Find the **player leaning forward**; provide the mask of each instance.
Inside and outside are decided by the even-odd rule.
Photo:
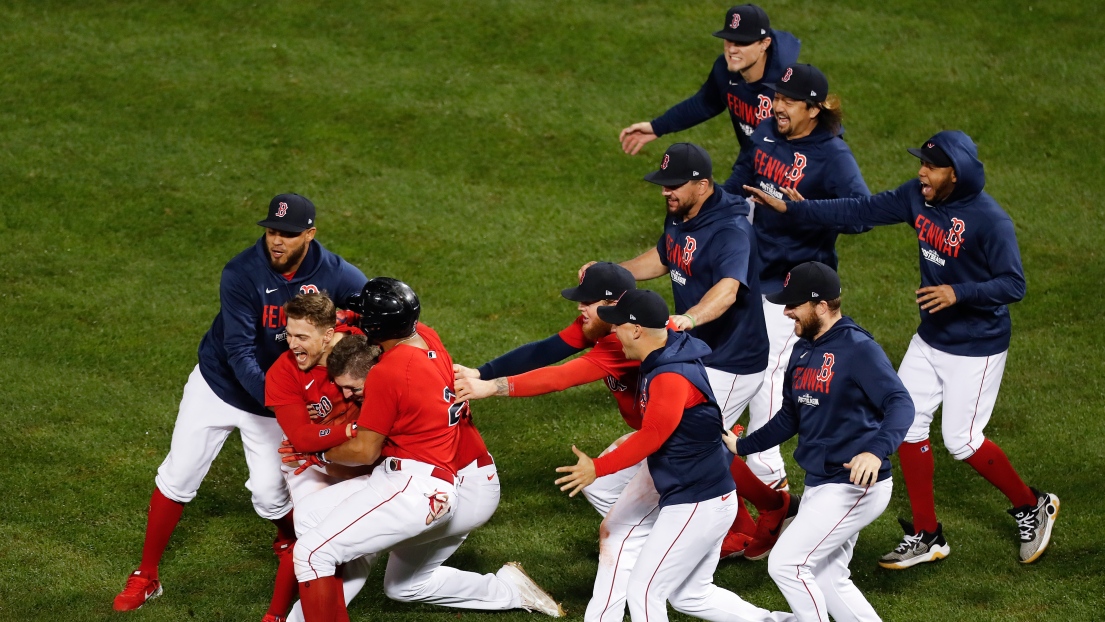
[[[280,545],[294,539],[291,498],[281,470],[278,452],[283,434],[272,412],[265,408],[265,373],[287,348],[283,305],[299,292],[328,291],[338,306],[346,306],[350,298],[359,293],[366,280],[362,272],[315,242],[315,205],[298,194],[282,194],[271,200],[267,219],[258,223],[266,232],[255,244],[230,260],[223,269],[219,286],[220,310],[199,346],[199,361],[185,385],[168,455],[157,470],[156,485],[149,503],[147,526],[140,565],[114,600],[115,611],[135,610],[162,593],[158,572],[161,557],[187,503],[194,499],[202,482],[228,436],[235,428],[239,430],[250,476],[246,484],[256,513],[278,526],[276,553],[286,550]],[[294,598],[295,580],[287,570],[292,560],[285,554],[267,619],[283,614]]]
[[[942,131],[911,152],[922,160],[917,179],[871,197],[785,203],[747,187],[761,201],[792,218],[827,225],[878,225],[909,223],[916,229],[919,247],[921,286],[916,292],[922,320],[897,371],[917,407],[914,422],[898,451],[913,515],[913,524],[902,521],[906,536],[896,549],[879,559],[882,567],[900,569],[946,557],[951,552],[936,517],[933,489],[934,460],[930,450],[929,430],[935,410],[942,404],[942,440],[954,458],[966,462],[1010,500],[1014,507],[1009,511],[1019,526],[1020,561],[1033,563],[1046,550],[1060,505],[1057,496],[1027,487],[1001,449],[982,434],[995,405],[1008,353],[1012,325],[1007,306],[1024,298],[1025,282],[1013,222],[996,201],[983,190],[986,178],[973,141],[961,131]]]
[[[417,322],[421,305],[409,286],[393,279],[377,278],[368,281],[361,295],[361,329],[384,350],[364,381],[363,391],[373,407],[362,408],[357,436],[335,448],[310,457],[310,461],[379,465],[369,474],[333,485],[306,498],[297,511],[297,529],[301,532],[293,553],[305,619],[309,622],[348,620],[341,581],[335,575],[336,566],[364,556],[390,550],[384,588],[390,597],[469,609],[502,610],[521,607],[559,617],[561,609],[515,564],[507,564],[496,574],[479,575],[441,565],[460,544],[471,526],[458,533],[453,522],[474,520],[464,506],[482,509],[458,490],[458,471],[480,467],[477,459],[469,461],[467,457],[487,452],[470,421],[468,404],[455,401],[452,360],[434,330]],[[496,479],[493,470],[489,478],[473,473],[475,481]]]
[[[914,416],[913,402],[884,352],[869,334],[840,312],[840,282],[836,273],[824,263],[806,262],[788,272],[783,289],[767,296],[773,304],[783,305],[798,338],[787,367],[781,408],[766,425],[742,440],[727,432],[726,442],[732,452],[747,455],[799,435],[795,458],[806,473],[803,501],[791,526],[780,537],[769,557],[769,572],[800,621],[849,620],[872,622],[881,619],[852,582],[848,568],[860,530],[880,516],[890,501],[892,486],[890,455],[899,446]]]
[[[722,542],[737,514],[738,502],[729,468],[730,459],[722,442],[722,415],[702,361],[710,347],[688,334],[665,329],[669,319],[667,305],[657,293],[646,290],[628,290],[614,306],[598,307],[600,319],[613,325],[627,358],[641,361],[638,395],[643,416],[641,427],[613,450],[594,460],[573,446],[579,462],[556,470],[568,474],[555,481],[573,496],[598,478],[647,460],[647,469],[659,495],[659,507],[640,520],[651,527],[643,546],[626,547],[640,553],[630,564],[627,598],[633,621],[666,620],[668,601],[678,611],[707,620],[728,621],[784,621],[796,619],[790,613],[765,611],[712,584]]]

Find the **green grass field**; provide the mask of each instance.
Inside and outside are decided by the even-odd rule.
[[[420,293],[426,321],[438,329],[457,361],[474,366],[520,343],[547,336],[572,320],[574,309],[558,296],[586,259],[628,259],[657,239],[663,207],[655,187],[641,181],[670,141],[694,140],[712,151],[720,179],[736,152],[731,126],[724,116],[628,157],[618,149],[617,132],[631,122],[650,119],[697,89],[719,51],[723,4],[505,1],[489,2],[69,2],[7,0],[0,7],[0,435],[5,457],[0,491],[0,620],[259,620],[266,609],[275,567],[271,527],[251,512],[240,443],[232,436],[182,520],[160,569],[166,595],[134,614],[113,614],[110,602],[138,561],[153,476],[168,447],[179,397],[200,339],[217,310],[221,265],[256,239],[268,200],[278,192],[300,192],[319,205],[319,240],[369,273],[402,277]],[[764,4],[776,25],[803,39],[802,59],[821,67],[844,102],[848,140],[873,191],[889,189],[916,174],[917,162],[904,152],[940,129],[962,128],[978,141],[988,186],[1015,220],[1028,281],[1028,298],[1013,307],[1014,335],[1001,398],[988,431],[1029,483],[1059,494],[1063,507],[1051,547],[1037,565],[1020,566],[1005,499],[965,466],[937,452],[937,506],[953,551],[949,560],[899,573],[879,570],[874,561],[901,538],[895,516],[909,514],[900,478],[889,510],[861,536],[851,568],[857,583],[886,620],[1092,620],[1105,618],[1101,477],[1105,469],[1100,292],[1105,285],[1105,219],[1094,195],[1105,159],[1103,8],[1096,2],[820,2],[784,0]],[[593,386],[543,398],[479,402],[474,415],[500,466],[504,498],[493,521],[470,537],[451,564],[488,573],[517,559],[581,620],[595,570],[598,517],[582,498],[568,500],[552,484],[554,466],[572,462],[571,443],[597,453],[623,428],[605,387]],[[915,328],[916,245],[911,229],[898,226],[840,240],[845,311],[873,332],[896,364]],[[530,620],[528,613],[482,614],[392,603],[381,596],[379,571],[352,610],[353,620]],[[761,561],[722,564],[715,581],[763,607],[787,608]],[[649,284],[669,297],[667,282]]]

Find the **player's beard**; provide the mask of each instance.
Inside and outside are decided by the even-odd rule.
[[[676,199],[676,204],[674,207],[665,198],[665,205],[669,215],[679,220],[683,220],[689,212],[693,209],[694,205],[693,203],[688,204],[683,203]]]
[[[813,314],[804,319],[798,318],[798,326],[797,337],[811,341],[821,332],[822,326],[822,322],[819,316]]]
[[[612,325],[597,318],[591,318],[583,324],[582,328],[584,335],[589,341],[596,342],[611,333]]]
[[[287,270],[289,266],[298,265],[305,256],[309,246],[305,244],[293,252],[286,252],[284,256],[279,260],[274,260],[270,251],[266,245],[266,250],[270,263],[270,267],[275,271],[282,274]]]

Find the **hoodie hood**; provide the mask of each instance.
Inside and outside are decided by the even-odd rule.
[[[719,221],[736,217],[743,217],[747,218],[750,213],[748,203],[744,198],[737,195],[730,194],[723,189],[721,185],[715,183],[713,195],[707,199],[696,216],[685,222],[678,218],[669,217],[669,221],[681,227],[681,231],[688,232],[702,229]]]
[[[841,338],[852,331],[855,331],[869,338],[873,339],[870,333],[858,325],[849,316],[843,316],[824,334],[813,342],[819,347],[825,344]]]
[[[646,374],[651,370],[664,365],[683,363],[694,363],[700,360],[712,352],[708,345],[702,341],[692,337],[688,333],[674,331],[669,329],[667,333],[668,338],[666,346],[649,354],[642,363],[641,370],[642,375]]]
[[[971,138],[962,131],[952,130],[940,132],[928,140],[941,148],[952,161],[957,180],[951,195],[941,203],[948,205],[972,200],[982,192],[985,184],[984,166],[978,158],[977,147]]]
[[[760,82],[773,83],[781,79],[787,67],[797,62],[800,50],[800,40],[788,32],[771,29],[769,33],[772,42],[767,52],[768,56],[763,78]]]

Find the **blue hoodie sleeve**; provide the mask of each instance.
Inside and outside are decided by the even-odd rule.
[[[583,350],[573,347],[557,334],[545,339],[520,346],[479,367],[480,378],[486,380],[517,375],[556,363]]]
[[[336,305],[340,308],[348,308],[349,298],[359,295],[367,281],[366,277],[361,270],[339,257],[337,258],[340,263],[339,270],[337,291],[333,292],[332,297]]]
[[[866,395],[882,412],[883,418],[878,434],[864,450],[869,452],[882,459],[887,458],[898,449],[914,419],[915,407],[910,396],[886,355],[878,344],[872,340],[861,346],[867,351],[860,356],[853,357],[855,368],[852,376]]]
[[[744,456],[760,452],[779,445],[797,434],[799,426],[798,414],[791,393],[793,364],[789,366],[784,376],[781,407],[775,415],[761,428],[738,441],[738,455]]]
[[[1026,293],[1026,284],[1014,227],[1010,219],[1003,219],[996,222],[990,234],[986,236],[984,250],[987,262],[994,277],[984,281],[963,283],[952,285],[957,303],[975,306],[990,306],[1010,304],[1020,301]]]
[[[260,303],[251,299],[251,293],[255,292],[257,285],[228,269],[224,268],[220,281],[220,290],[221,312],[223,320],[223,334],[222,338],[228,362],[239,382],[260,405],[265,403],[264,381],[265,375],[258,362],[256,354],[257,346],[256,341],[259,322],[258,311],[261,307]]]
[[[837,157],[830,159],[832,169],[827,172],[827,188],[833,196],[844,198],[870,197],[871,194],[854,157],[850,150],[845,146],[842,153]],[[858,225],[849,225],[837,228],[839,232],[849,234],[858,234],[871,230],[872,226]]]
[[[754,161],[754,155],[757,149],[753,148],[741,149],[735,162],[730,176],[721,187],[730,194],[746,197],[748,194],[742,186],[751,184],[755,178]]]
[[[726,73],[728,70],[723,56],[719,56],[706,80],[697,93],[669,109],[662,115],[651,122],[654,133],[659,136],[684,130],[710,119],[727,109],[724,94],[719,86],[717,75],[719,64]]]
[[[912,221],[910,193],[919,193],[914,182],[908,182],[897,189],[880,193],[872,196],[791,202],[787,203],[787,214],[802,221],[826,225],[861,227],[907,223]]]

